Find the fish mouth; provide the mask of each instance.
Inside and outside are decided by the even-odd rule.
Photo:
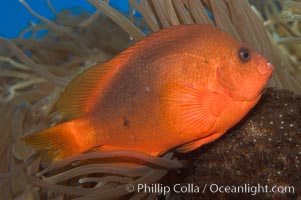
[[[261,95],[264,91],[265,93],[266,87],[266,86],[268,83],[268,82],[271,78],[273,74],[274,70],[274,66],[273,64],[268,62],[266,65],[266,69],[267,67],[265,74],[263,75],[269,78],[267,79],[265,84],[261,90],[260,89],[260,93]]]
[[[274,70],[274,65],[271,63],[267,63],[268,70],[270,71],[269,76],[269,78],[271,78],[273,74]]]
[[[259,65],[257,68],[257,72],[258,71],[260,75],[269,77],[269,79],[272,75],[274,69],[274,65],[271,63],[267,62],[267,63],[263,65]]]

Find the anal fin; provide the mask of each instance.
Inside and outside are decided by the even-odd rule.
[[[186,153],[194,150],[204,145],[214,141],[218,138],[222,136],[224,134],[222,133],[215,133],[208,136],[192,142],[185,144],[178,148],[177,149],[178,152],[182,153]]]

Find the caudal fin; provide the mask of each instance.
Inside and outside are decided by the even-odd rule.
[[[96,135],[93,127],[89,124],[87,120],[80,118],[59,125],[24,137],[22,139],[25,143],[29,145],[37,151],[41,153],[43,159],[47,162],[51,162],[63,159],[67,157],[79,154],[84,152],[96,146]]]

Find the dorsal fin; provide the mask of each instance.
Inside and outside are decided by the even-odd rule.
[[[82,114],[87,112],[89,100],[95,91],[101,89],[102,79],[113,67],[111,65],[115,62],[107,62],[105,63],[99,64],[90,68],[82,73],[73,80],[71,82],[67,87],[59,100],[56,105],[57,108],[65,118],[69,119],[74,119],[82,116]]]

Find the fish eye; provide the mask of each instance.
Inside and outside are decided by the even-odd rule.
[[[243,47],[239,49],[238,52],[238,56],[241,61],[246,62],[250,60],[251,58],[251,53],[249,49]]]

